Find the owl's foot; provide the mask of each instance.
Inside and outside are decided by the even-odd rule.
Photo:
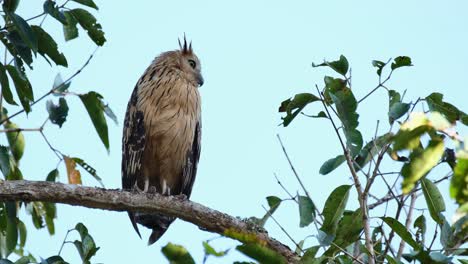
[[[148,189],[148,191],[146,193],[147,198],[149,199],[153,199],[155,195],[157,192],[157,190],[155,186],[150,186]]]
[[[188,197],[184,194],[180,194],[175,196],[176,198],[176,199],[184,201],[184,200],[188,200]]]

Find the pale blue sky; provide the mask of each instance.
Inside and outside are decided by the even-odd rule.
[[[324,69],[311,69],[311,62],[321,62],[324,58],[335,59],[344,54],[350,62],[353,74],[353,87],[356,97],[360,98],[377,85],[377,77],[370,61],[374,59],[384,60],[401,55],[411,56],[414,66],[395,73],[388,86],[401,92],[407,88],[406,101],[438,91],[444,93],[446,99],[466,111],[466,89],[464,80],[468,72],[467,1],[326,1],[96,1],[101,10],[94,13],[103,27],[108,41],[97,52],[91,63],[73,82],[70,89],[75,92],[94,90],[102,94],[119,119],[119,125],[109,124],[111,150],[108,156],[78,98],[69,98],[70,111],[68,120],[60,130],[54,125],[47,125],[46,132],[54,146],[66,154],[81,157],[94,166],[107,188],[120,188],[121,132],[127,102],[135,83],[153,58],[161,52],[178,48],[177,39],[185,33],[193,42],[194,49],[201,61],[205,84],[201,89],[203,120],[202,154],[197,178],[192,195],[192,200],[233,215],[245,217],[263,215],[266,195],[285,196],[272,175],[276,172],[290,191],[294,193],[299,189],[275,137],[279,133],[316,204],[322,206],[329,192],[339,185],[351,183],[344,168],[326,176],[318,175],[318,169],[323,162],[339,153],[339,145],[327,120],[313,120],[301,117],[286,129],[278,126],[281,116],[276,112],[280,102],[298,92],[315,92],[314,84],[322,85],[323,75],[332,73]],[[46,257],[57,253],[66,231],[80,221],[85,222],[100,249],[92,262],[115,263],[165,263],[159,249],[169,241],[186,246],[198,263],[203,259],[202,241],[217,236],[200,230],[194,225],[177,220],[161,240],[151,247],[146,246],[147,230],[143,231],[144,240],[140,240],[133,230],[126,214],[59,205],[56,235],[49,237],[46,230],[35,231],[28,218],[28,247],[33,254]],[[37,97],[50,89],[56,74],[60,72],[65,79],[79,68],[95,47],[82,30],[80,39],[64,43],[61,28],[52,18],[46,18],[44,26],[56,39],[69,62],[69,69],[50,67],[41,58],[34,63],[35,70],[28,73]],[[30,133],[26,135],[26,153],[21,165],[25,178],[43,180],[58,161],[39,135]],[[381,120],[381,133],[387,128],[387,97],[383,90],[358,107],[362,117],[360,129],[367,141],[373,134],[377,118]],[[278,210],[277,218],[291,233],[297,241],[315,232],[313,226],[299,230],[297,207],[290,202]],[[47,116],[44,102],[37,105],[29,116],[27,126],[40,125]],[[42,1],[22,1],[19,13],[27,17],[42,11]],[[267,226],[272,236],[290,245],[290,240],[270,221]],[[74,247],[68,244],[62,253],[68,260],[76,264],[79,258]],[[243,258],[233,250],[227,259],[210,259],[207,263],[229,263]],[[234,247],[235,243],[227,239],[218,239],[213,245],[218,249]],[[83,171],[84,184],[93,186],[98,184]],[[307,109],[307,113],[315,113],[322,109],[317,105]],[[64,166],[60,166],[62,181],[66,181]],[[15,120],[24,125],[25,116]],[[356,205],[350,202],[348,209],[354,209]],[[440,185],[443,191],[447,191],[447,185]],[[317,243],[311,238],[309,245]],[[376,194],[386,192],[381,188]]]

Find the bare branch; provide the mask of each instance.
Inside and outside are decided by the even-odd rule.
[[[134,211],[152,213],[158,212],[170,216],[176,217],[196,225],[201,229],[211,232],[225,235],[229,232],[235,232],[247,234],[255,237],[258,242],[263,244],[283,256],[284,256],[288,263],[296,263],[299,257],[288,247],[270,237],[264,232],[258,231],[252,225],[227,214],[211,209],[195,202],[190,201],[180,196],[164,196],[157,194],[135,193],[119,190],[112,190],[100,188],[96,188],[42,181],[2,181],[0,184],[0,201],[40,201],[66,204],[91,208],[115,211]]]

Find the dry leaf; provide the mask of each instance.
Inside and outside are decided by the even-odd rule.
[[[71,184],[82,184],[80,170],[79,172],[76,168],[76,162],[72,159],[67,156],[63,156],[65,162],[68,178],[68,182]]]

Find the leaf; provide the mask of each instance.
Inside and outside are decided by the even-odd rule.
[[[31,85],[27,79],[25,80],[21,77],[19,73],[15,67],[10,65],[5,66],[5,67],[13,81],[19,98],[24,110],[28,113],[31,111],[30,104],[34,99],[33,91]]]
[[[345,160],[345,159],[344,155],[339,155],[334,158],[327,160],[320,168],[319,173],[323,175],[325,175],[331,172],[342,164]]]
[[[98,10],[98,8],[95,3],[91,0],[71,0],[73,1],[81,4],[95,9]]]
[[[62,257],[60,256],[54,256],[47,258],[48,259],[42,261],[40,264],[68,264],[68,262],[64,261]]]
[[[321,230],[318,230],[317,239],[321,247],[326,247],[330,246],[335,239],[336,237],[336,235],[331,233],[327,233]],[[336,234],[336,231],[335,232]]]
[[[10,173],[11,168],[10,167],[10,157],[8,148],[4,146],[0,146],[0,169],[2,172],[5,178],[6,180],[6,178]]]
[[[26,242],[27,236],[27,232],[26,225],[20,220],[18,220],[18,228],[19,236],[20,240],[19,245],[20,248],[24,248]],[[28,263],[30,262],[25,262]]]
[[[286,112],[286,116],[282,118],[284,127],[288,126],[292,121],[308,104],[316,101],[320,101],[320,98],[312,94],[308,93],[299,93],[301,94],[296,94],[293,99],[288,99],[282,102],[279,108],[279,112]]]
[[[188,251],[183,247],[179,245],[168,243],[167,245],[162,248],[162,252],[166,258],[171,262],[169,263],[180,264],[195,264],[194,260]]]
[[[431,216],[436,223],[442,224],[443,222],[443,218],[441,217],[441,213],[445,211],[446,209],[443,197],[438,189],[434,183],[433,183],[429,180],[425,178],[421,180],[421,185],[426,202]]]
[[[77,38],[79,34],[78,32],[77,25],[78,21],[75,18],[72,13],[72,11],[64,11],[63,14],[66,20],[66,22],[63,26],[63,31],[66,42],[67,41]]]
[[[56,169],[52,170],[48,175],[47,174],[46,181],[52,182],[55,182],[59,176],[59,171]]]
[[[277,264],[285,264],[287,263],[283,256],[276,252],[266,247],[253,243],[247,243],[249,244],[245,244],[237,246],[236,249],[252,259],[256,260],[260,263]]]
[[[11,153],[12,153],[14,160],[17,162],[21,159],[24,153],[25,143],[25,139],[23,134],[20,130],[15,132],[7,132],[6,134],[7,140],[9,144]],[[14,123],[10,121],[6,121],[4,124],[5,129],[18,129],[18,126]]]
[[[7,215],[6,239],[6,244],[7,256],[15,249],[17,244],[18,238],[17,211],[17,207],[16,202],[5,202],[6,209]]]
[[[49,119],[50,119],[52,123],[57,125],[61,128],[67,117],[69,109],[66,100],[62,96],[59,100],[58,105],[54,104],[52,100],[48,100],[46,104],[46,107],[49,114]]]
[[[425,234],[427,229],[426,224],[426,220],[424,216],[425,215],[420,215],[415,221],[413,227],[416,228],[417,228],[416,237],[416,241],[420,243],[422,245],[424,245],[425,238]]]
[[[453,247],[453,243],[452,242],[454,239],[453,233],[452,229],[450,225],[445,218],[445,217],[442,216],[442,222],[440,225],[441,229],[440,242],[444,249],[449,250]]]
[[[12,105],[16,105],[18,104],[14,101],[12,92],[10,88],[9,83],[8,77],[6,73],[6,69],[2,63],[0,63],[0,82],[2,89],[2,95],[6,102]]]
[[[312,247],[307,249],[303,256],[301,258],[300,263],[302,264],[313,263],[313,262],[315,259],[317,253],[320,248],[320,246],[314,246]]]
[[[394,104],[390,107],[388,115],[389,117],[389,123],[392,124],[393,124],[394,121],[397,120],[404,115],[409,111],[411,105],[407,103],[401,103],[399,102]]]
[[[279,206],[282,201],[279,197],[273,196],[266,197],[266,198],[270,208],[265,214],[259,222],[259,226],[263,227],[269,218],[276,210]]]
[[[116,116],[109,106],[108,105],[107,103],[104,107],[104,113],[112,120],[113,120],[116,125],[118,125],[118,121]]]
[[[76,169],[76,161],[71,158],[67,156],[63,156],[65,162],[68,178],[68,182],[71,184],[82,184],[80,172]]]
[[[96,19],[92,14],[87,11],[79,8],[71,10],[71,13],[81,26],[82,28],[86,30],[89,36],[93,41],[96,45],[101,46],[105,43],[106,40],[104,36],[104,32],[102,31],[102,27],[99,23],[98,24]]]
[[[6,36],[9,41],[11,46],[9,49],[14,54],[18,55],[30,68],[33,61],[32,51],[30,47],[23,41],[17,30],[13,28],[12,30],[10,27],[10,30]]]
[[[45,216],[45,220],[48,231],[50,235],[54,235],[55,233],[55,229],[54,220],[56,217],[56,205],[53,203],[44,202]]]
[[[315,206],[310,198],[306,196],[302,196],[298,196],[299,205],[300,223],[299,227],[305,227],[312,223],[315,217]]]
[[[44,3],[43,8],[45,13],[48,14],[57,20],[64,25],[67,25],[67,20],[63,12],[59,10],[59,9],[55,2],[50,0],[46,0]]]
[[[60,65],[66,67],[68,66],[66,58],[63,53],[59,52],[57,44],[51,36],[44,30],[38,26],[31,26],[32,29],[37,37],[38,43],[38,52],[49,62],[46,57],[46,54],[56,65]]]
[[[226,255],[229,250],[221,251],[216,251],[207,241],[203,241],[203,245],[205,253],[205,255],[211,255],[217,257],[222,257]]]
[[[354,160],[355,162],[355,170],[357,171],[361,170],[365,166],[377,155],[379,154],[383,147],[390,143],[391,139],[392,139],[393,135],[392,133],[386,133],[367,143],[361,150]]]
[[[59,74],[61,73],[57,74],[54,80],[53,86],[52,89],[53,89],[55,94],[60,94],[66,92],[71,84],[71,82],[66,82],[66,83],[63,81],[61,75]]]
[[[373,66],[377,68],[377,72],[378,76],[382,76],[381,75],[383,69],[386,65],[387,64],[381,61],[375,60],[373,60],[372,63]]]
[[[16,264],[27,264],[34,263],[36,262],[32,262],[31,258],[28,256],[24,256],[18,259],[18,260],[13,263]]]
[[[459,157],[455,166],[453,170],[453,176],[450,183],[450,196],[455,199],[458,204],[461,205],[465,204],[468,200],[468,158]]]
[[[312,63],[312,67],[316,67],[327,66],[329,67],[338,73],[344,76],[345,76],[348,71],[349,67],[349,64],[345,56],[341,55],[339,59],[340,60],[330,62],[326,61],[322,63],[317,65],[317,64]]]
[[[8,12],[7,14],[9,18],[10,18],[21,38],[27,45],[27,46],[35,52],[39,51],[38,50],[38,43],[37,38],[33,31],[29,25],[23,18],[18,15],[14,13]]]
[[[345,211],[341,219],[338,224],[338,228],[336,232],[336,236],[334,240],[332,245],[328,248],[324,254],[324,256],[333,256],[337,252],[341,251],[340,247],[341,248],[345,248],[352,244],[360,238],[363,227],[362,217],[362,213],[361,208],[354,211]]]
[[[328,197],[325,204],[322,214],[324,217],[323,226],[319,229],[331,235],[335,235],[338,225],[339,220],[340,220],[345,210],[346,205],[349,197],[349,192],[351,185],[341,185],[332,191],[332,192]]]
[[[421,245],[418,244],[413,238],[411,234],[406,228],[406,227],[395,219],[390,217],[381,217],[382,220],[397,234],[409,245],[414,249],[417,250],[421,249]]]
[[[109,150],[109,146],[108,129],[106,120],[104,116],[104,105],[102,102],[103,97],[99,94],[92,91],[85,94],[80,95],[80,99],[81,99],[87,111],[100,138],[107,150]]]
[[[391,65],[391,69],[394,70],[401,67],[413,66],[411,60],[411,58],[406,56],[400,56],[396,58],[395,58],[393,63]]]
[[[16,11],[17,8],[19,4],[20,0],[4,0],[3,3],[3,10],[6,12],[12,12]]]
[[[75,230],[77,230],[80,235],[81,241],[76,240],[73,242],[79,253],[81,258],[82,259],[84,263],[88,263],[90,258],[95,255],[95,254],[99,249],[99,247],[96,247],[95,243],[93,239],[89,234],[88,230],[84,224],[80,223],[79,223],[75,226]]]
[[[104,186],[102,182],[102,179],[98,176],[95,169],[83,160],[79,158],[73,157],[74,158],[70,158],[74,161],[84,169],[98,181],[103,188]]]
[[[416,182],[430,171],[440,160],[444,152],[444,144],[442,140],[431,140],[428,145],[424,150],[417,149],[413,151],[410,155],[410,162],[405,164],[402,168],[401,173],[403,177],[402,188],[403,192],[407,193],[412,190]]]
[[[433,93],[428,96],[425,99],[430,111],[435,111],[440,113],[445,116],[445,117],[449,122],[454,123],[457,121],[463,121],[462,118],[467,115],[458,109],[458,108],[451,104],[443,101],[443,94],[439,93]]]

